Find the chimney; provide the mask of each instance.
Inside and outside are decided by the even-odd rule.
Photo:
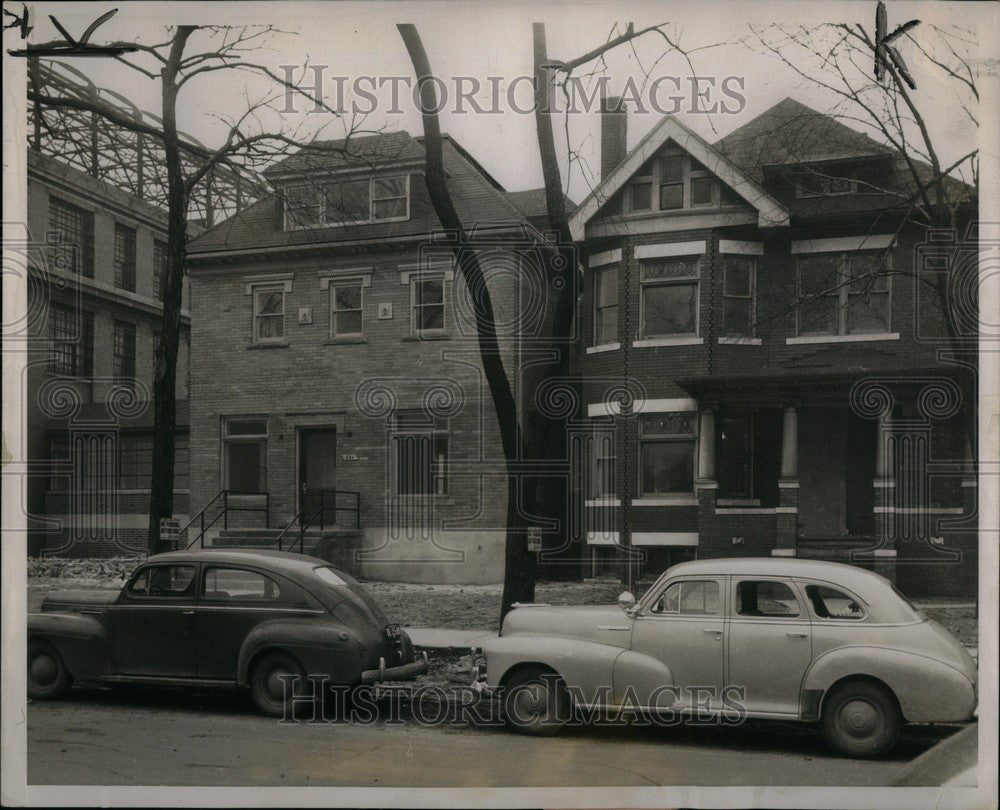
[[[613,96],[601,98],[601,180],[605,179],[611,172],[625,157],[627,148],[627,114],[620,96]]]

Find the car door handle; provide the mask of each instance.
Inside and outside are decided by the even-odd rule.
[[[785,636],[792,638],[803,638],[807,637],[807,633],[803,632],[787,632]]]
[[[194,615],[195,611],[195,610],[191,609],[189,610],[185,610],[181,611],[182,615]]]
[[[704,629],[703,632],[705,634],[717,635],[717,636],[721,635],[723,631],[719,629]]]

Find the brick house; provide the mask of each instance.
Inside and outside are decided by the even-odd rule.
[[[27,174],[29,286],[28,361],[24,408],[27,414],[27,453],[31,471],[27,479],[30,550],[74,556],[105,556],[146,550],[152,443],[152,390],[154,351],[162,314],[160,283],[165,269],[167,216],[163,210],[34,149],[29,149]],[[177,375],[178,427],[174,510],[182,519],[187,511],[187,417],[189,317],[183,311]]]
[[[506,500],[503,454],[479,355],[471,300],[447,246],[432,234],[440,228],[423,181],[423,141],[398,132],[350,139],[350,155],[305,150],[280,161],[265,172],[277,193],[216,226],[189,244],[189,273],[192,285],[191,470],[194,515],[206,514],[212,543],[286,544],[303,530],[303,542],[368,577],[427,582],[495,582],[502,579]],[[444,138],[445,167],[455,203],[483,263],[495,308],[502,356],[521,408],[531,398],[523,368],[532,351],[532,335],[543,335],[550,304],[533,258],[545,240],[534,226],[540,195],[510,196],[458,143]],[[200,539],[200,519],[187,536]],[[325,142],[330,149],[348,147],[343,142]]]
[[[664,119],[632,150],[625,151],[626,113],[610,99],[602,112],[602,181],[571,217],[574,239],[585,246],[580,362],[584,413],[592,433],[585,497],[589,556],[585,574],[619,569],[629,546],[640,571],[654,572],[692,557],[766,555],[848,560],[890,575],[910,594],[972,594],[976,587],[975,487],[957,404],[975,385],[975,357],[945,361],[938,351],[949,348],[939,302],[921,282],[926,275],[949,270],[941,261],[962,247],[951,234],[912,226],[901,202],[913,188],[899,155],[837,121],[787,99],[713,145],[672,116]],[[964,337],[975,337],[975,318]],[[624,407],[617,393],[629,389]]]

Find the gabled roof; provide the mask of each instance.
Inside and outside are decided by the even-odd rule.
[[[669,139],[687,152],[758,211],[758,223],[762,228],[788,225],[789,215],[786,209],[734,163],[674,116],[667,116],[648,133],[645,137],[607,177],[585,199],[570,218],[570,227],[574,239],[583,239],[587,223],[597,212]]]
[[[286,175],[299,175],[342,171],[353,169],[360,170],[382,167],[388,168],[395,164],[408,163],[425,159],[422,145],[405,130],[394,132],[328,140],[317,140],[266,168],[262,173],[272,181]]]
[[[507,193],[508,198],[528,217],[534,219],[548,216],[545,187]],[[576,204],[567,196],[565,200],[566,211],[569,215],[575,210]]]

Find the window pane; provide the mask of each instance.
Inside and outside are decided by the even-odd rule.
[[[205,573],[204,596],[210,599],[254,600],[267,601],[277,600],[280,595],[280,589],[274,581],[260,573],[236,569],[210,569]]]
[[[335,287],[335,307],[339,310],[357,310],[361,308],[362,288],[359,284],[358,286]]]
[[[235,420],[226,420],[227,435],[231,436],[244,435],[267,435],[267,425],[265,421]]]
[[[840,258],[835,256],[822,256],[799,260],[798,270],[801,304],[799,314],[799,334],[836,334],[838,326],[839,292],[840,280],[839,272]]]
[[[399,177],[379,178],[374,179],[374,199],[379,200],[394,198],[405,197],[406,193],[406,180],[405,176],[397,176]]]
[[[889,327],[888,308],[888,293],[871,293],[867,295],[850,295],[849,308],[847,314],[847,333],[870,333],[887,332]]]
[[[417,307],[417,328],[421,330],[444,329],[444,314],[442,305],[431,305]]]
[[[334,331],[335,335],[362,334],[362,314],[360,311],[336,312],[334,319]]]
[[[661,182],[678,182],[682,180],[685,157],[682,155],[666,157],[661,159]]]
[[[115,228],[114,260],[115,282],[116,287],[130,291],[135,291],[136,260],[136,231],[117,222]]]
[[[148,592],[149,596],[171,596],[175,597],[193,595],[193,586],[196,568],[192,566],[158,566],[152,569]]]
[[[691,205],[707,204],[712,202],[714,179],[710,177],[704,178],[691,178]]]
[[[278,314],[283,312],[283,291],[267,291],[258,293],[258,314],[265,315]]]
[[[286,208],[290,224],[301,226],[315,225],[319,223],[319,213],[318,190],[313,186],[300,186],[287,189],[286,196]]]
[[[683,207],[683,184],[677,183],[675,184],[661,185],[660,190],[660,209],[665,210],[678,209]]]
[[[674,583],[668,587],[664,593],[651,605],[650,612],[654,614],[674,614],[678,613],[681,588],[681,583]]]
[[[227,457],[228,488],[240,492],[250,492],[254,493],[263,491],[261,472],[264,446],[263,442],[249,441],[228,442],[226,447]]]
[[[713,581],[696,581],[681,583],[679,612],[683,615],[713,615],[718,613],[718,600],[719,592],[718,583]]]
[[[675,284],[660,286],[643,286],[643,337],[685,334],[696,334],[696,318],[697,284]]]
[[[681,493],[688,493],[693,490],[694,476],[694,441],[642,441],[641,450],[642,494]]]
[[[643,281],[685,278],[697,278],[699,273],[697,259],[685,258],[687,259],[670,259],[654,261],[642,261],[641,266],[641,276]]]
[[[631,209],[634,211],[646,211],[651,209],[651,184],[647,183],[636,183],[631,186]]]
[[[597,314],[596,334],[595,339],[597,345],[616,342],[618,338],[618,316],[617,305],[610,307],[606,307],[599,310]]]
[[[737,614],[745,616],[789,617],[798,616],[800,612],[796,598],[790,587],[786,583],[770,581],[742,581],[737,586]]]
[[[325,188],[325,221],[332,223],[344,223],[366,221],[370,220],[370,185],[368,180],[346,182]]]
[[[617,305],[618,301],[618,279],[617,268],[598,271],[596,277],[596,283],[597,291],[596,298],[599,307],[603,307],[611,305]]]
[[[841,591],[824,586],[808,585],[805,590],[814,614],[819,618],[848,619],[861,619],[865,615],[862,606],[854,599]]]
[[[158,239],[154,239],[153,262],[153,295],[158,300],[163,300],[164,292],[164,286],[166,279],[168,267],[168,247],[166,243]]]
[[[429,279],[417,281],[415,287],[415,296],[417,304],[438,304],[443,303],[443,280],[439,278],[437,279]]]
[[[726,297],[724,304],[724,328],[726,333],[732,335],[752,335],[752,304],[750,299]]]
[[[691,436],[695,435],[696,414],[692,412],[673,413],[661,414],[641,417],[640,430],[642,436]]]
[[[405,199],[381,200],[374,201],[374,219],[379,220],[401,218],[406,217],[406,200]]]
[[[725,295],[730,296],[751,296],[751,279],[753,266],[751,262],[739,259],[727,258],[725,268]]]

